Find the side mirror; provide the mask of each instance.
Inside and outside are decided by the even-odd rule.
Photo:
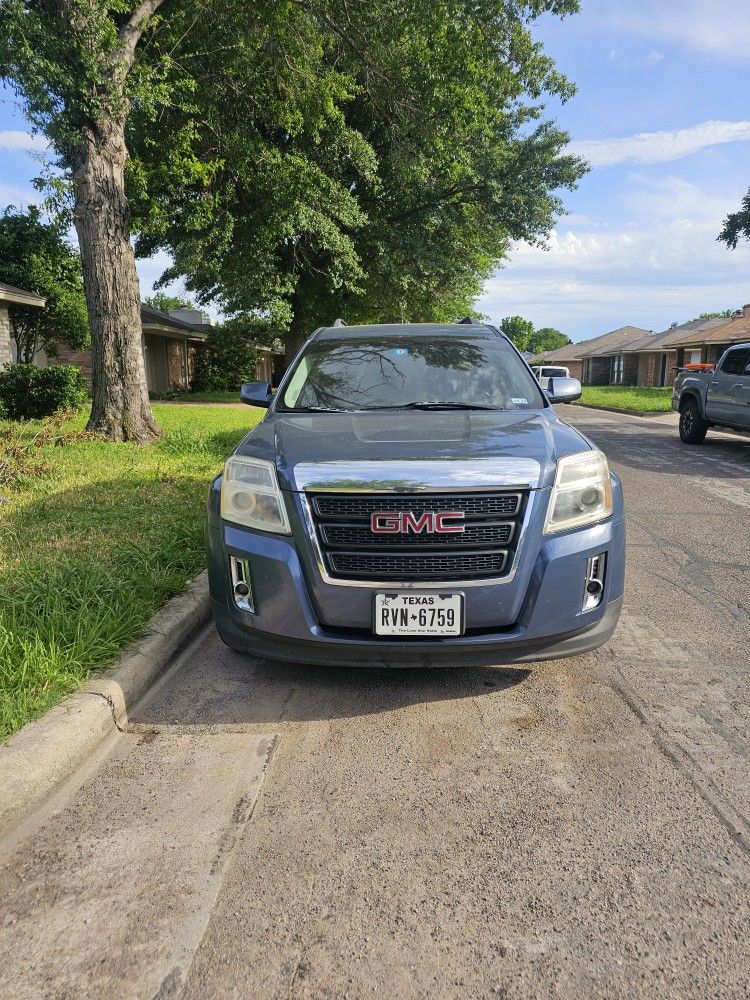
[[[569,403],[580,398],[582,394],[581,382],[577,379],[568,377],[556,377],[549,379],[546,395],[551,403]]]
[[[264,382],[250,382],[242,385],[240,392],[240,401],[246,404],[264,407],[268,407],[273,397],[271,384]]]

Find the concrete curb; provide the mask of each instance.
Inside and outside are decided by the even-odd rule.
[[[79,691],[70,696],[39,719],[26,725],[0,747],[0,835],[17,825],[74,772],[97,748],[103,740],[127,724],[129,711],[156,680],[174,654],[211,617],[207,572],[203,571],[182,593],[168,602],[150,621],[145,636],[125,650],[112,669],[90,681]]]

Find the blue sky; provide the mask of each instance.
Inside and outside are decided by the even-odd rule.
[[[750,183],[750,9],[747,0],[584,0],[582,13],[566,20],[544,17],[536,32],[560,67],[578,86],[578,95],[566,105],[550,104],[548,111],[570,132],[575,150],[588,158],[594,168],[565,200],[568,211],[551,234],[547,251],[523,245],[514,246],[507,265],[489,280],[477,306],[495,320],[519,313],[540,326],[557,326],[576,341],[628,324],[659,330],[709,310],[737,307],[750,301],[750,244],[731,252],[715,241],[725,215],[738,207]],[[0,205],[38,200],[29,182],[39,171],[29,151],[28,129],[9,92],[0,93]],[[143,295],[147,295],[167,261],[163,258],[139,263]]]
[[[574,194],[565,196],[567,211],[551,236],[548,251],[516,245],[506,267],[490,278],[478,306],[494,319],[520,313],[539,326],[556,326],[576,341],[628,324],[659,330],[706,312],[750,303],[750,245],[731,252],[715,241],[725,215],[738,207],[750,183],[750,7],[745,0],[586,0],[581,13],[565,20],[545,18],[537,34],[560,67],[578,86],[578,95],[563,107],[550,105],[549,111],[571,135],[574,148],[594,166]]]

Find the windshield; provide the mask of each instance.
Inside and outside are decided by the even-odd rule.
[[[545,367],[541,369],[541,377],[566,377],[568,373],[568,369],[557,367]]]
[[[500,338],[438,335],[432,338],[405,334],[397,336],[314,341],[301,357],[287,384],[278,408],[282,410],[326,409],[351,410],[429,406],[437,408],[442,404],[459,408],[519,409],[538,408],[544,405],[539,385],[508,343]]]

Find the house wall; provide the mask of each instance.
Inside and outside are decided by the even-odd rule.
[[[568,368],[570,377],[582,381],[583,369],[583,362],[580,360],[572,360],[564,363],[563,366]]]
[[[258,351],[257,354],[256,378],[258,381],[272,383],[273,381],[273,356],[269,352],[263,351]]]
[[[174,339],[168,339],[166,342],[167,360],[167,370],[168,388],[188,389],[185,369],[186,365],[185,350],[185,342]]]
[[[610,385],[610,357],[593,357],[588,359],[588,376],[586,384],[593,385]]]
[[[656,359],[658,356],[651,353],[643,353],[638,355],[638,361],[637,384],[640,386],[646,386],[653,385],[655,376],[656,367]]]
[[[70,365],[75,365],[80,368],[89,384],[91,384],[92,364],[91,348],[89,347],[79,351],[75,351],[63,345],[57,345],[57,356],[49,359],[49,363],[53,364]]]
[[[637,354],[625,354],[623,357],[623,376],[620,384],[626,386],[633,386],[638,384],[638,377],[639,359]]]
[[[193,377],[197,355],[206,349],[204,343],[171,338],[156,334],[145,334],[144,339],[144,354],[148,387],[150,391],[158,392],[170,389],[189,390]],[[56,358],[36,360],[42,368],[45,364],[70,364],[79,366],[90,386],[92,366],[91,347],[76,352],[62,345],[58,345]],[[273,368],[274,356],[267,352],[258,352],[257,380],[273,382]],[[0,309],[0,368],[4,362],[2,350],[3,340],[2,314],[4,310]],[[11,360],[9,345],[7,361]]]
[[[12,361],[11,350],[10,323],[8,309],[0,305],[0,369]]]
[[[659,387],[663,359],[666,354],[666,360],[663,386],[667,387],[672,385],[677,373],[676,351],[657,352],[643,353],[639,355],[638,374],[637,384],[640,386]]]
[[[667,386],[672,386],[677,375],[677,351],[668,351],[667,354],[666,377],[665,384]]]

